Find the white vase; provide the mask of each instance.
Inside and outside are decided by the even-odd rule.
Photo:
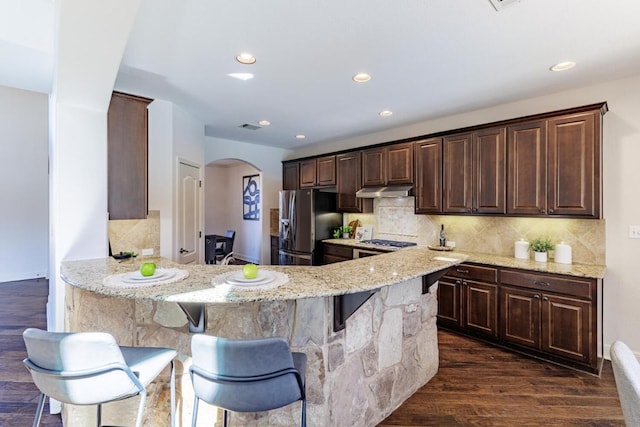
[[[343,233],[342,237],[344,238],[342,239],[348,239],[350,237],[350,233]]]
[[[547,262],[547,252],[534,252],[534,258],[536,262]]]

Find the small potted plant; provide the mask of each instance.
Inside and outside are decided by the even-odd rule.
[[[335,238],[339,238],[341,237],[347,239],[350,237],[350,233],[351,233],[353,229],[352,227],[347,225],[348,226],[342,226],[334,230],[333,237]]]
[[[547,252],[553,248],[553,245],[550,239],[546,238],[536,238],[530,241],[530,248],[534,253],[534,258],[536,262],[547,262]]]

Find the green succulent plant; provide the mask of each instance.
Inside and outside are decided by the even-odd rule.
[[[552,249],[553,249],[553,245],[550,239],[548,238],[535,238],[530,241],[530,249],[535,252],[546,252]]]
[[[334,230],[333,235],[334,238],[340,238],[345,233],[350,233],[353,231],[353,227],[346,225],[348,226],[341,226],[338,228]]]

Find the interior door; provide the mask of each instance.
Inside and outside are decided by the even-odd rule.
[[[200,234],[200,168],[181,162],[179,164],[179,172],[177,230],[177,262],[183,264],[195,263],[199,260]]]

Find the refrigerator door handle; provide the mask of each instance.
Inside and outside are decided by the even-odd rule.
[[[279,255],[283,255],[288,256],[294,258],[298,258],[307,260],[311,260],[311,255],[309,254],[296,254],[289,252],[285,252],[287,251],[280,250],[279,253]]]

